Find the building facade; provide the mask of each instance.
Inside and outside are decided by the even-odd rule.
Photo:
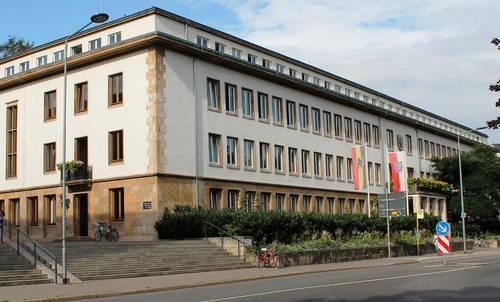
[[[165,208],[180,204],[213,208],[238,207],[250,210],[256,207],[288,211],[316,211],[324,213],[368,213],[366,193],[353,190],[351,147],[357,144],[367,145],[370,189],[375,194],[384,192],[384,145],[390,150],[406,150],[409,177],[427,177],[430,173],[430,158],[456,155],[456,136],[461,135],[464,151],[477,143],[486,143],[487,136],[464,126],[348,80],[216,30],[157,8],[152,8],[82,32],[69,41],[67,123],[67,158],[84,163],[67,176],[70,204],[68,211],[68,231],[73,236],[92,236],[94,222],[101,221],[114,225],[125,239],[154,239],[156,235],[153,226]],[[6,135],[0,149],[6,161],[0,161],[0,170],[6,172],[0,179],[0,207],[6,211],[8,220],[35,238],[58,238],[61,233],[61,176],[56,165],[61,162],[64,40],[60,39],[0,61],[0,131]],[[417,205],[438,216],[446,213],[446,204]],[[375,195],[371,202],[375,208]]]

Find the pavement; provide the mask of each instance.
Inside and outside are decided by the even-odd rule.
[[[278,291],[283,298],[276,301],[332,301],[328,299],[309,299],[305,297],[301,300],[294,299],[301,290],[307,292],[309,286],[318,291],[322,288],[327,295],[329,289],[345,286],[373,285],[373,293],[381,287],[375,283],[384,281],[391,282],[399,281],[414,277],[426,281],[441,276],[446,272],[455,273],[465,271],[478,272],[487,267],[496,265],[496,271],[481,274],[469,280],[481,280],[480,276],[497,276],[495,283],[500,285],[500,249],[489,248],[476,251],[471,254],[455,253],[448,256],[446,266],[442,265],[443,257],[432,256],[420,257],[402,257],[389,259],[380,259],[328,264],[299,266],[279,269],[271,268],[256,268],[222,271],[148,277],[92,281],[69,285],[51,284],[10,287],[0,287],[0,301],[62,301],[86,299],[98,299],[96,301],[180,301],[222,301],[231,300],[260,301],[265,298],[262,293]],[[500,288],[497,289],[497,299],[491,301],[500,301]],[[399,287],[389,286],[388,291]],[[355,289],[354,294],[362,292]],[[327,280],[332,282],[324,284]]]

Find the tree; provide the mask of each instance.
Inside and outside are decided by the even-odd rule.
[[[17,36],[9,36],[7,40],[4,43],[0,44],[0,58],[2,58],[25,51],[25,50],[33,48],[34,44],[33,42],[26,41],[25,39],[16,37]]]
[[[500,116],[495,120],[491,120],[486,122],[488,128],[491,129],[498,129],[500,126]],[[495,83],[496,84],[491,84],[489,87],[490,90],[494,92],[499,92],[500,90],[500,80]],[[500,50],[500,39],[496,38],[493,38],[491,42],[494,45]],[[499,100],[495,103],[496,107],[500,107],[500,99],[497,99]]]
[[[464,209],[467,215],[466,220],[466,232],[472,235],[482,232],[500,232],[500,223],[498,219],[500,207],[500,157],[497,157],[495,149],[487,145],[482,144],[478,144],[469,152],[463,154],[462,159],[462,168],[464,192]],[[448,203],[448,217],[450,222],[457,223],[457,230],[461,230],[461,211],[458,154],[453,157],[438,159],[433,159],[432,165],[437,178],[450,183],[454,189],[451,194]]]

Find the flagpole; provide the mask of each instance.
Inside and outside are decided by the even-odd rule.
[[[407,158],[405,153],[404,156],[404,173],[405,177],[404,182],[405,195],[406,199],[406,213],[408,217],[409,215],[409,204],[408,185],[408,175],[407,162]]]
[[[390,225],[389,208],[389,204],[388,202],[390,190],[390,177],[388,153],[387,145],[384,145],[384,157],[386,176],[386,180],[387,186],[385,196],[386,194],[386,201],[385,205],[386,209],[386,217],[387,233],[387,237],[388,253],[389,263],[391,260],[391,255],[390,234]]]
[[[370,219],[371,215],[371,209],[370,190],[369,176],[368,163],[368,154],[367,149],[368,149],[366,145],[363,145],[364,147],[365,166],[365,180],[367,189],[367,193],[368,211],[368,216]]]

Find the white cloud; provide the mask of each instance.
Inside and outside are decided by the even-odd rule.
[[[289,0],[213,0],[234,11],[241,23],[241,32],[235,34],[255,43],[293,57],[430,111],[472,127],[484,126],[486,120],[493,119],[500,115],[500,110],[493,106],[500,95],[489,92],[488,85],[500,78],[500,52],[489,43],[492,37],[498,34],[498,19],[500,8],[495,0],[474,1],[456,0],[373,1],[327,0],[293,1]],[[490,142],[500,142],[500,130],[486,132],[490,137]]]

